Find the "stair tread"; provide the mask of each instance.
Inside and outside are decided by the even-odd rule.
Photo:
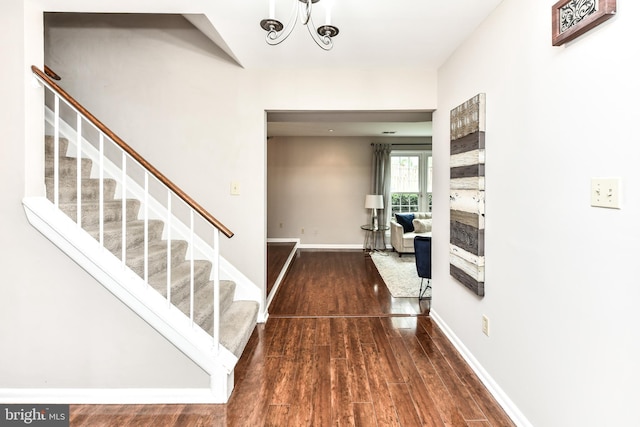
[[[122,199],[110,199],[102,201],[106,205],[117,207],[122,205]],[[81,206],[89,206],[93,207],[97,209],[99,206],[99,200],[88,200],[81,202]],[[60,201],[59,206],[77,207],[77,202],[73,201],[74,202],[68,201]],[[139,200],[132,198],[127,198],[126,201],[129,204],[141,204]]]
[[[45,135],[45,155],[53,154],[54,150],[54,135]],[[69,143],[68,139],[63,137],[59,137],[59,155],[65,155],[68,149]]]
[[[66,176],[59,176],[59,180],[75,184],[77,176],[75,175],[68,175]],[[98,178],[90,178],[92,177],[87,178],[81,177],[84,178],[80,181],[84,184],[95,183],[99,183],[100,179]],[[108,177],[104,177],[103,180],[106,183],[111,183],[116,184],[116,180]],[[53,183],[55,177],[51,176],[45,176],[45,182],[49,182]]]
[[[81,201],[81,223],[85,228],[91,225],[99,223],[99,215],[98,213],[99,201]],[[104,223],[116,221],[120,223],[122,220],[122,200],[106,200],[104,203]],[[136,220],[139,212],[140,202],[135,199],[126,199],[126,218],[127,222]],[[59,202],[59,208],[73,220],[75,221],[77,216],[77,202]]]
[[[240,357],[255,327],[259,308],[259,304],[254,301],[239,300],[234,302],[221,316],[220,333],[220,340],[221,344],[238,357]]]
[[[122,220],[103,222],[103,233],[104,245],[110,252],[121,251],[122,247]],[[126,222],[126,238],[127,252],[135,252],[138,247],[142,253],[143,249],[144,235],[144,221],[138,220]],[[164,223],[158,220],[149,220],[147,236],[150,248],[161,240]],[[100,229],[100,221],[82,226],[84,230],[97,240],[99,239]]]
[[[187,260],[177,265],[172,267],[172,275],[171,279],[172,283],[172,291],[182,286],[190,285],[191,261]],[[209,279],[211,268],[211,263],[203,260],[194,260],[194,268],[195,286],[198,287],[210,280]],[[149,277],[149,282],[155,289],[160,291],[164,296],[166,293],[167,271],[163,270]],[[197,279],[203,280],[199,282]]]
[[[77,180],[75,175],[59,176],[59,199],[62,201],[73,201],[77,200]],[[99,200],[100,189],[100,180],[96,178],[86,178],[81,180],[81,192],[83,204],[85,200]],[[103,200],[113,200],[115,195],[116,181],[110,178],[103,178]],[[53,200],[54,190],[54,177],[45,177],[46,196],[49,200]]]
[[[147,250],[149,255],[160,253],[166,253],[167,247],[168,245],[166,240],[157,240],[155,241],[150,241]],[[144,256],[144,246],[136,247],[127,250],[127,255],[135,258]],[[182,240],[172,240],[171,243],[172,253],[177,250],[181,250],[187,246],[187,242]]]
[[[190,263],[188,260],[171,267],[171,301],[176,304],[189,296],[191,287],[190,268]],[[206,261],[194,262],[194,288],[196,291],[208,284],[211,271],[211,264]],[[148,281],[150,285],[164,297],[166,297],[167,291],[167,269],[164,269],[150,276]]]
[[[103,225],[103,231],[121,231],[122,227],[122,221],[111,221],[107,222],[105,221]],[[127,232],[140,229],[144,232],[144,220],[139,220],[138,219],[131,221],[127,221],[126,224]],[[148,219],[149,229],[156,227],[164,227],[164,222],[160,220]],[[84,230],[89,231],[99,230],[99,223],[94,225],[89,226]]]
[[[158,241],[150,242],[148,246],[148,272],[149,276],[156,274],[162,271],[166,271],[167,255],[167,241],[162,240]],[[126,265],[141,277],[143,277],[144,261],[144,247],[136,248],[127,250],[126,256],[127,258]],[[172,265],[184,260],[187,246],[187,242],[183,241],[173,240],[171,244]],[[119,254],[116,255],[120,258]]]
[[[196,290],[194,298],[194,320],[201,328],[210,333],[212,332],[213,318],[213,281],[210,282]],[[233,299],[235,294],[235,285],[234,281],[220,280],[220,304],[221,314],[222,316],[233,303]],[[174,304],[187,316],[190,316],[190,299],[186,297]]]
[[[74,182],[77,181],[77,163],[75,158],[61,158],[58,166],[60,179],[66,179],[72,177],[74,178]],[[83,159],[81,167],[81,177],[82,181],[91,179],[91,161],[87,159]],[[55,166],[53,160],[45,161],[45,176],[53,178]]]

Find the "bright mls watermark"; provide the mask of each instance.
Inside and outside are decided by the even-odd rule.
[[[32,405],[28,404],[22,405],[0,405],[0,427],[21,426],[54,427],[69,427],[69,405]]]

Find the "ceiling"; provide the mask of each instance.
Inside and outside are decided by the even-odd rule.
[[[340,32],[334,39],[334,48],[330,51],[325,51],[316,46],[304,26],[299,22],[287,40],[276,46],[269,46],[265,41],[266,32],[258,24],[269,15],[269,0],[208,0],[208,17],[215,31],[226,46],[222,46],[241,66],[249,68],[291,67],[297,69],[309,67],[386,67],[391,63],[395,67],[415,67],[438,68],[502,0],[321,0],[314,4],[312,17],[316,27],[325,24],[326,5],[331,5],[331,23],[339,28]],[[296,0],[274,0],[275,4],[275,18],[286,24],[291,15],[292,7],[301,3]]]
[[[269,0],[210,0],[206,23],[192,15],[186,17],[211,38],[241,66],[247,68],[307,68],[388,67],[390,63],[395,67],[437,69],[502,0],[321,0],[313,4],[314,27],[325,24],[327,6],[331,6],[331,23],[339,28],[340,32],[334,39],[334,48],[330,51],[324,51],[316,45],[303,25],[299,21],[290,36],[281,45],[271,46],[265,42],[266,33],[258,23],[269,15]],[[422,119],[416,116],[419,112],[396,113],[378,112],[353,112],[349,116],[342,112],[288,112],[268,115],[268,136],[318,136],[330,134],[336,136],[420,137],[431,136],[430,112],[422,112]],[[292,7],[300,4],[299,0],[273,0],[275,4],[275,18],[286,24],[291,15]],[[384,131],[395,131],[395,134],[383,134]]]

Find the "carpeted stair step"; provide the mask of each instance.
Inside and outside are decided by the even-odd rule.
[[[99,223],[99,202],[95,201],[86,201],[81,204],[81,223],[84,228]],[[120,222],[122,219],[122,200],[114,199],[116,200],[108,200],[104,201],[104,222]],[[135,199],[126,199],[126,218],[127,222],[136,220],[138,215],[139,210],[141,203]],[[60,203],[59,208],[73,220],[76,220],[77,205],[76,201],[71,203]]]
[[[45,156],[52,156],[54,152],[54,135],[45,135]],[[69,142],[67,138],[59,137],[59,156],[66,156],[68,151]]]
[[[105,222],[103,226],[103,237],[105,249],[106,248],[118,256],[122,248],[122,224],[119,220],[114,222]],[[126,223],[126,241],[127,249],[141,248],[144,243],[144,220],[135,220]],[[148,220],[148,241],[152,243],[161,239],[164,226],[164,222],[160,220]],[[99,223],[83,226],[83,229],[98,241],[100,230]]]
[[[191,281],[190,277],[191,273],[191,262],[187,260],[171,267],[171,296],[172,302],[181,301],[190,294]],[[208,283],[211,275],[211,262],[200,260],[194,260],[194,289],[197,290]],[[166,297],[167,291],[167,270],[163,270],[149,277],[149,284],[164,297]]]
[[[196,292],[194,298],[194,322],[210,334],[212,334],[213,316],[213,281],[209,281],[205,286],[201,286]],[[233,300],[235,293],[235,282],[221,279],[220,284],[220,300],[221,316],[234,304]],[[186,316],[190,317],[190,298],[185,298],[180,301],[174,303]]]
[[[222,313],[220,321],[220,340],[221,344],[238,357],[240,357],[255,327],[259,306],[258,302],[239,300],[233,302],[229,308]]]
[[[59,201],[64,202],[71,202],[77,200],[76,176],[68,176],[60,179],[59,184]],[[99,179],[93,179],[82,179],[81,185],[82,201],[99,201],[99,194],[100,184]],[[104,178],[104,201],[114,199],[116,187],[116,180]],[[54,181],[53,177],[46,177],[45,180],[47,198],[52,201],[54,200]]]
[[[162,240],[149,243],[148,252],[148,273],[150,277],[167,269],[167,241]],[[126,263],[128,267],[141,277],[144,278],[144,248],[142,244],[141,246],[128,250],[126,255],[127,259]],[[188,242],[174,239],[171,243],[171,263],[172,267],[184,261]],[[121,254],[114,253],[119,259]]]
[[[58,167],[60,177],[77,177],[77,159],[70,157],[60,157]],[[82,178],[89,178],[91,173],[92,163],[90,159],[83,158],[81,161],[81,174]],[[54,157],[49,157],[45,159],[45,176],[53,178],[54,173]]]

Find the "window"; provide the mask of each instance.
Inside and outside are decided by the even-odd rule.
[[[432,163],[431,153],[426,151],[416,152],[397,151],[391,153],[391,168],[390,199],[391,213],[402,212],[431,211],[432,205],[431,189]]]

